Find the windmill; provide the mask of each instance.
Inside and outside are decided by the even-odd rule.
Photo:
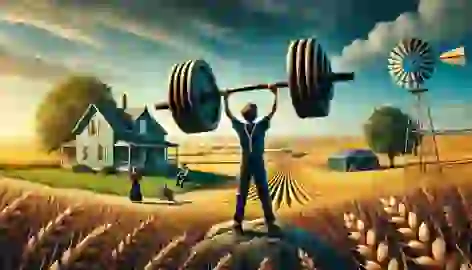
[[[441,171],[439,153],[436,140],[436,134],[431,113],[431,108],[425,100],[423,96],[429,90],[423,87],[426,81],[431,78],[435,70],[437,59],[430,44],[422,40],[415,38],[401,40],[392,50],[388,59],[388,70],[395,83],[400,87],[406,89],[414,98],[414,113],[411,115],[414,117],[415,125],[407,125],[416,129],[414,130],[406,130],[405,143],[405,147],[409,147],[409,134],[413,132],[421,134],[421,143],[417,152],[419,165],[421,172],[426,172],[428,163],[437,164],[437,168]],[[464,47],[460,47],[440,54],[439,59],[443,63],[455,65],[464,65],[466,64]],[[426,142],[427,138],[432,140],[432,145]],[[426,160],[433,155],[436,160]]]

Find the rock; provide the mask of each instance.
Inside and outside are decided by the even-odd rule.
[[[213,226],[207,233],[204,239],[192,248],[192,252],[193,256],[187,261],[185,269],[213,269],[217,264],[220,259],[228,254],[231,254],[231,269],[244,270],[258,269],[260,264],[266,258],[270,258],[274,270],[293,270],[302,269],[298,255],[300,249],[305,251],[319,269],[334,270],[339,269],[348,270],[353,269],[358,269],[357,265],[352,258],[348,258],[344,257],[333,248],[316,236],[299,228],[283,224],[278,224],[282,227],[283,236],[276,239],[268,237],[266,228],[262,219],[259,219],[243,223],[244,235],[237,235],[232,232],[232,221],[226,222]]]

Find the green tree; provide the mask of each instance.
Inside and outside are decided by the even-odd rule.
[[[47,94],[40,104],[36,112],[36,131],[39,140],[46,151],[53,151],[58,149],[62,143],[72,139],[71,132],[76,123],[83,114],[89,104],[101,102],[112,102],[116,105],[110,87],[96,78],[91,76],[72,76],[57,84]]]
[[[395,166],[394,160],[396,156],[407,154],[415,153],[418,146],[421,142],[421,137],[420,133],[416,132],[418,126],[409,115],[403,112],[398,108],[386,106],[375,109],[364,126],[364,130],[365,136],[370,148],[377,153],[388,155],[390,168]]]

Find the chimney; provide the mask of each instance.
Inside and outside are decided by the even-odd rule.
[[[123,110],[126,110],[127,108],[127,95],[125,92],[122,96],[122,98],[121,103],[122,101],[122,106],[121,106]]]

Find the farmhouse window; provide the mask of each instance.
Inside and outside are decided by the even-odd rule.
[[[139,133],[141,134],[145,134],[146,132],[146,120],[140,120],[139,123]]]
[[[98,156],[98,160],[101,161],[103,160],[104,153],[104,149],[103,146],[99,145],[98,146],[98,153],[97,151]]]
[[[100,133],[100,122],[102,121],[97,120],[96,123],[96,131],[98,137]]]
[[[84,160],[84,161],[88,159],[88,148],[87,146],[83,146],[82,151],[82,160]]]
[[[89,136],[91,136],[95,135],[97,131],[96,130],[96,123],[94,119],[92,119],[89,124],[88,127],[88,132]]]

